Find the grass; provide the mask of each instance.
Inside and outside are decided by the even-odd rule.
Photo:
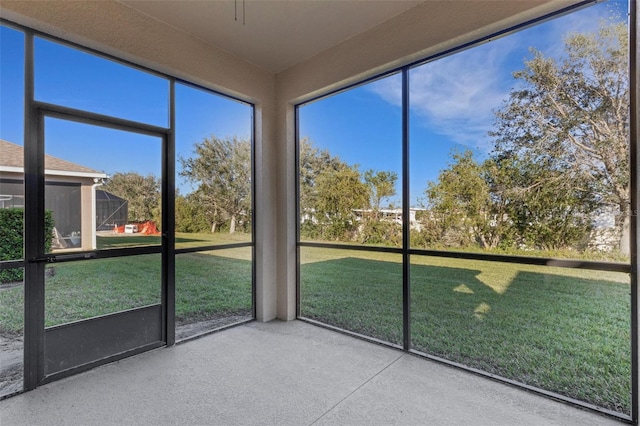
[[[623,413],[630,414],[630,290],[628,274],[468,260],[412,256],[411,275],[412,319],[412,348]],[[402,273],[401,256],[396,254],[302,247],[300,310],[303,316],[397,344],[402,342]],[[144,255],[54,265],[55,273],[46,279],[46,322],[48,326],[160,302],[160,255]],[[179,254],[176,258],[176,316],[178,325],[219,317],[251,314],[251,247]],[[23,288],[17,287],[0,290],[0,333],[10,334],[22,332]],[[209,234],[178,234],[178,245],[197,246],[245,241],[247,235]],[[150,236],[112,236],[98,239],[102,248],[130,245]]]
[[[628,274],[565,269],[479,261],[413,256],[411,268],[412,328],[412,348],[524,383],[536,386],[622,413],[630,414],[630,290]],[[302,247],[300,310],[303,316],[397,344],[402,342],[402,272],[400,255]]]
[[[161,267],[159,254],[153,254],[77,262],[60,263],[49,267],[45,284],[45,326],[52,326],[161,302]],[[251,292],[251,247],[181,254],[176,257],[176,320],[178,325],[227,316],[251,316],[252,301]],[[0,333],[16,335],[23,331],[23,285],[0,290]]]
[[[229,233],[176,233],[176,248],[186,248],[247,242],[251,242],[251,234],[241,233],[227,234]],[[161,245],[161,237],[152,235],[128,234],[104,234],[97,237],[97,245],[98,249],[105,249],[131,247],[140,246]]]

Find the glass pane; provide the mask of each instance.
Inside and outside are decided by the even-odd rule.
[[[168,127],[169,111],[169,85],[168,80],[133,68],[77,49],[40,38],[35,38],[35,98],[40,101],[164,127]]]
[[[24,121],[24,33],[4,26],[0,26],[0,88],[0,111],[0,139],[19,145],[23,145]],[[0,155],[0,159],[4,156]]]
[[[24,95],[24,33],[0,25],[0,204],[0,209],[13,209],[11,213],[5,211],[4,214],[11,217],[3,217],[0,223],[2,236],[0,240],[0,260],[18,260],[22,258],[23,236],[24,224],[22,218],[24,205],[23,170]]]
[[[252,166],[251,162],[252,106],[186,85],[176,84],[176,188],[176,247],[199,247],[221,244],[252,241]]]
[[[45,326],[48,327],[149,305],[161,303],[161,254],[151,254],[94,260],[62,263],[47,265],[45,276]]]
[[[23,390],[23,369],[24,295],[23,268],[13,268],[11,269],[0,270],[0,322],[0,397]]]
[[[536,386],[615,411],[630,414],[631,405],[630,302],[630,283],[629,274],[479,261],[411,256],[411,340],[413,349],[441,357],[530,385]]]
[[[396,74],[298,108],[299,121],[300,239],[400,247],[402,243],[401,184],[402,150],[401,91],[401,74]]]
[[[410,71],[411,109],[411,202],[416,214],[411,237],[412,247],[451,250],[476,251],[629,262],[629,219],[630,215],[628,113],[629,99],[627,1],[611,1],[596,5],[414,68]]]
[[[253,318],[252,299],[252,247],[238,248],[180,254],[176,256],[176,336],[178,340],[205,332],[226,325]]]
[[[161,189],[160,184],[162,142],[160,138],[50,118],[45,119],[45,205],[47,217],[50,222],[52,236],[51,247],[46,247],[47,251],[104,249],[137,246],[160,245],[161,207]]]
[[[24,229],[23,212],[24,204],[23,169],[24,96],[24,33],[4,26],[0,26],[0,191],[0,260],[19,260],[23,258]],[[24,298],[24,268],[11,268],[0,271],[0,397],[21,391],[23,387]]]
[[[312,319],[347,330],[396,344],[402,344],[402,255],[394,254],[332,249],[300,247],[300,313],[302,317]]]

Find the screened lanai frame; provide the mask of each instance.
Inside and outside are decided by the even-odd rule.
[[[24,227],[25,248],[22,259],[0,261],[0,270],[19,268],[24,268],[24,374],[22,390],[2,395],[1,400],[35,388],[43,384],[157,347],[174,345],[255,320],[256,316],[256,259],[255,162],[255,105],[248,101],[153,69],[119,57],[91,48],[0,18],[0,25],[21,32],[24,36],[24,122],[25,170],[24,185],[36,185],[35,176],[44,157],[44,147],[38,142],[44,135],[44,119],[48,117],[145,135],[159,137],[162,141],[161,158],[162,164],[161,195],[162,224],[161,245],[106,249],[56,254],[43,253],[44,241],[44,223],[38,220],[36,211],[44,205],[44,192],[33,193],[25,201],[25,222],[38,223],[36,227]],[[35,288],[27,284],[37,275],[43,275],[45,263],[57,263],[138,255],[159,253],[162,257],[161,276],[162,335],[163,343],[143,346],[132,351],[105,357],[97,361],[44,377],[44,362],[42,355],[42,346],[44,330],[44,288]],[[187,248],[175,248],[175,183],[176,179],[175,126],[175,90],[176,84],[194,88],[250,107],[251,181],[251,241]],[[85,53],[92,55],[165,80],[168,84],[168,125],[164,127],[35,100],[34,41],[36,37]],[[203,251],[211,251],[251,247],[251,314],[250,318],[201,332],[177,341],[175,334],[175,255]],[[38,255],[28,257],[29,253]]]
[[[410,245],[409,137],[409,71],[417,67],[541,23],[595,4],[598,0],[586,0],[560,10],[446,50],[442,52],[348,85],[307,99],[295,105],[295,169],[296,215],[296,316],[300,320],[366,340],[405,351],[412,354],[439,362],[550,397],[571,404],[582,407],[637,424],[639,420],[639,339],[638,335],[639,295],[638,288],[640,229],[638,222],[640,211],[640,150],[638,139],[638,98],[639,94],[638,81],[637,54],[638,17],[636,0],[629,0],[628,32],[629,36],[629,56],[630,126],[629,130],[630,152],[630,203],[631,207],[630,234],[630,263],[587,261],[552,258],[414,249]],[[631,416],[610,410],[548,390],[529,385],[456,362],[412,349],[411,344],[411,312],[410,255],[416,255],[457,259],[477,260],[528,265],[549,266],[600,271],[628,273],[630,277],[631,316],[630,320],[631,334]],[[300,108],[312,103],[390,76],[401,72],[402,113],[402,187],[401,191],[402,207],[402,247],[372,246],[305,241],[301,240],[300,183]],[[347,250],[397,254],[402,255],[402,346],[305,317],[301,313],[300,303],[301,295],[301,251],[303,247]]]

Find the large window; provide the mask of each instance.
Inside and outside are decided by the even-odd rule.
[[[560,398],[576,399],[623,418],[632,415],[632,399],[630,223],[633,209],[630,203],[628,33],[626,1],[614,1],[580,9],[511,34],[398,70],[396,74],[298,106],[299,254],[299,316],[429,357],[460,365],[549,392]],[[350,172],[351,180],[340,179],[344,169]],[[360,202],[358,188],[365,195]]]
[[[194,336],[216,328],[253,318],[252,286],[253,278],[252,260],[253,218],[252,107],[245,103],[237,101],[185,84],[176,84],[176,188],[175,234],[176,242],[176,334],[178,339]]]
[[[374,247],[387,246],[398,250],[402,245],[402,124],[400,107],[379,97],[377,92],[381,87],[401,88],[402,74],[395,73],[373,82],[299,108],[300,138],[298,146],[300,240],[310,244],[319,243],[326,246],[317,248],[300,247],[300,313],[303,317],[400,345],[402,341],[402,326],[396,319],[402,317],[402,260],[400,255],[389,253],[383,255],[363,251]]]
[[[138,352],[253,318],[253,106],[75,46],[25,28],[0,26],[0,107],[0,236],[0,352],[0,397],[130,353]],[[43,245],[36,236],[34,228],[44,230]]]

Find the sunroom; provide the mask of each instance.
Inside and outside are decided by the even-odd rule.
[[[427,419],[409,395],[385,406],[390,417],[367,416],[377,401],[422,388],[404,377],[441,377],[431,396],[454,395],[446,380],[504,398],[513,402],[505,423],[530,410],[557,412],[559,417],[531,417],[526,422],[638,422],[638,169],[635,1],[421,1],[277,1],[231,0],[203,2],[121,0],[97,2],[1,2],[0,138],[24,147],[24,207],[1,209],[0,308],[0,414],[21,421],[37,392],[63,392],[49,400],[61,404],[98,375],[113,385],[109,392],[146,392],[145,388],[126,386],[126,375],[137,376],[137,361],[160,380],[172,376],[181,387],[196,382],[205,407],[207,389],[226,402],[229,393],[290,394],[289,379],[304,377],[321,395],[301,390],[290,401],[322,401],[322,407],[300,408],[266,398],[272,414],[237,416],[218,410],[212,424],[415,423],[492,422],[500,402],[473,400],[471,411]],[[100,188],[127,204],[125,233],[104,226],[110,215],[82,215],[81,229],[98,229],[92,246],[52,248],[44,162],[50,155],[101,172]],[[174,408],[164,394],[141,419],[150,424],[164,407],[167,421],[178,422],[168,411],[194,409],[190,423],[205,423],[208,413],[177,396]],[[355,404],[360,390],[383,379],[398,387]],[[347,385],[343,382],[360,362],[377,366]],[[249,398],[237,398],[234,412],[251,411]],[[135,422],[133,406],[129,417],[108,417],[106,423]],[[166,382],[149,391],[179,392]],[[526,391],[515,403],[508,393]]]

